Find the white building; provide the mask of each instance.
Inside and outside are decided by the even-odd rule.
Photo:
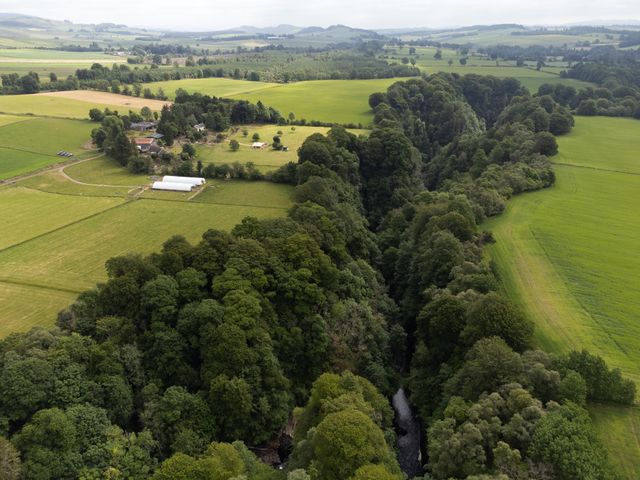
[[[195,185],[188,183],[182,183],[162,181],[157,181],[152,184],[152,189],[156,190],[175,191],[190,192]]]
[[[162,182],[177,183],[181,183],[190,184],[194,186],[198,186],[202,185],[207,181],[203,178],[199,177],[191,177],[175,176],[165,175],[162,180]]]

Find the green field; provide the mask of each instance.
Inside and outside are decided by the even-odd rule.
[[[387,53],[390,59],[398,61],[405,57],[414,57],[416,61],[416,66],[427,73],[435,73],[439,72],[454,73],[461,75],[472,74],[489,75],[501,78],[516,78],[527,88],[532,92],[537,92],[540,85],[547,83],[558,83],[576,88],[576,89],[585,88],[592,85],[586,82],[567,78],[560,78],[559,73],[567,67],[560,62],[555,63],[550,62],[548,66],[539,71],[532,65],[524,67],[519,67],[513,62],[501,60],[496,61],[484,56],[473,54],[467,56],[467,62],[464,66],[460,64],[461,53],[451,49],[441,49],[442,59],[435,59],[434,55],[438,49],[431,47],[416,47],[416,55],[410,55],[408,46],[401,49],[387,49]]]
[[[373,116],[368,104],[370,94],[386,90],[389,85],[403,79],[398,78],[367,80],[321,80],[282,84],[273,84],[216,78],[206,78],[152,83],[148,85],[154,91],[161,87],[170,98],[179,87],[191,92],[199,92],[204,94],[249,100],[254,103],[259,101],[278,110],[286,117],[292,111],[297,119],[314,120],[326,122],[361,124],[365,126],[371,123]],[[0,111],[3,105],[0,101]]]
[[[76,69],[90,68],[93,63],[100,63],[107,66],[117,63],[126,62],[126,57],[110,55],[99,52],[71,52],[65,51],[23,48],[17,49],[5,48],[0,50],[0,74],[15,73],[24,75],[31,71],[38,73],[42,82],[49,82],[49,75],[52,71],[60,78],[64,78],[75,73]]]
[[[483,227],[493,231],[496,242],[489,250],[507,294],[520,303],[529,317],[535,321],[537,342],[547,350],[554,352],[585,348],[604,357],[611,366],[619,368],[640,385],[640,257],[636,253],[640,231],[640,211],[635,207],[640,200],[640,122],[629,119],[577,117],[573,133],[559,139],[560,154],[554,158],[557,181],[552,189],[520,195],[511,200],[504,214],[487,222]],[[608,444],[617,463],[632,462],[637,472],[640,468],[639,432],[625,432],[635,440]],[[624,416],[633,414],[637,421],[637,411],[619,409],[618,425],[624,425],[631,421]],[[607,421],[597,421],[604,436],[607,429]]]
[[[7,117],[0,115],[0,180],[9,178],[53,164],[59,163],[69,159],[58,156],[57,152],[64,150],[71,152],[77,158],[82,158],[96,153],[84,148],[90,138],[91,125],[89,121],[55,119],[51,118]]]
[[[196,92],[212,96],[221,97],[226,97],[277,86],[278,84],[272,83],[256,82],[244,80],[236,80],[228,78],[209,78],[205,79],[195,79],[173,80],[161,82],[154,82],[143,85],[146,88],[150,88],[152,92],[156,92],[161,87],[170,99],[175,99],[175,93],[178,89],[182,89],[191,93]]]
[[[192,200],[169,195],[168,197],[154,196],[157,192],[147,192],[137,199],[128,193],[132,186],[151,183],[149,177],[129,174],[110,160],[102,157],[67,167],[64,171],[54,170],[20,181],[17,185],[0,188],[0,231],[5,232],[0,238],[0,319],[0,337],[14,331],[24,331],[35,325],[52,326],[57,312],[72,302],[78,293],[105,279],[104,262],[110,257],[131,252],[149,253],[158,249],[167,238],[175,234],[181,234],[196,243],[202,233],[211,228],[230,230],[246,216],[272,218],[284,215],[292,203],[291,187],[263,182],[210,182],[209,186]],[[107,181],[114,186],[101,186]],[[87,183],[75,183],[69,178]]]
[[[315,132],[324,134],[330,129],[326,127],[295,126],[293,130],[290,126],[264,125],[247,125],[248,136],[244,136],[241,130],[229,135],[228,140],[235,139],[239,142],[240,146],[239,150],[235,152],[230,150],[228,142],[218,144],[196,145],[197,159],[204,163],[223,164],[230,164],[234,162],[245,163],[252,162],[263,172],[276,169],[284,164],[297,161],[297,151],[307,137]],[[278,131],[282,131],[281,141],[283,145],[288,147],[288,151],[275,151],[270,146]],[[260,141],[268,143],[270,145],[263,149],[251,149],[252,137],[256,132],[260,137]],[[357,135],[366,134],[366,130],[352,129],[351,132]],[[176,145],[175,150],[179,151],[180,147]]]
[[[6,95],[0,97],[0,113],[55,117],[77,119],[87,119],[89,110],[93,107],[103,109],[107,107],[113,110],[127,111],[122,106],[93,103],[59,97],[40,95]]]
[[[410,40],[418,38],[427,38],[435,41],[460,45],[471,44],[476,47],[498,45],[515,45],[524,47],[532,45],[551,46],[574,46],[579,42],[589,41],[594,42],[599,40],[601,45],[616,43],[616,39],[609,40],[604,33],[597,32],[580,35],[573,35],[553,32],[542,34],[528,30],[520,26],[503,26],[498,25],[489,28],[469,27],[419,35],[409,33],[401,37],[406,40]],[[513,32],[521,33],[513,36]]]

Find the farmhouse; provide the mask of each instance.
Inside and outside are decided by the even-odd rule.
[[[201,124],[196,124],[194,127],[195,130],[199,132],[203,132],[207,129],[206,128],[204,123],[199,123]]]
[[[267,145],[267,143],[263,142],[254,142],[251,144],[251,148],[256,149],[262,149],[266,147]]]
[[[133,130],[143,132],[149,130],[155,129],[157,125],[156,122],[134,122],[130,124],[130,130]]]
[[[135,138],[134,141],[136,148],[142,153],[151,153],[156,152],[160,150],[160,148],[157,144],[157,140],[154,138]]]

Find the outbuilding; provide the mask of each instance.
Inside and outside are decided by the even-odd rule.
[[[157,181],[152,184],[152,189],[156,190],[175,191],[190,192],[194,185],[192,184],[161,181]]]
[[[198,186],[202,185],[207,181],[201,177],[193,177],[175,176],[165,175],[162,180],[162,182],[191,184],[189,185]]]
[[[130,125],[130,130],[134,130],[142,132],[149,130],[155,129],[157,127],[157,123],[155,122],[144,121],[142,122],[132,122]]]

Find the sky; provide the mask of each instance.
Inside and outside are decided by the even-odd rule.
[[[342,24],[362,28],[443,27],[479,24],[516,23],[530,25],[553,25],[596,20],[640,20],[640,0],[455,0],[248,0],[235,1],[203,0],[0,0],[0,12],[21,13],[59,20],[69,20],[75,23],[95,23],[110,22],[138,26],[192,30],[207,30],[231,28],[241,25],[272,26],[285,23],[301,26]]]

